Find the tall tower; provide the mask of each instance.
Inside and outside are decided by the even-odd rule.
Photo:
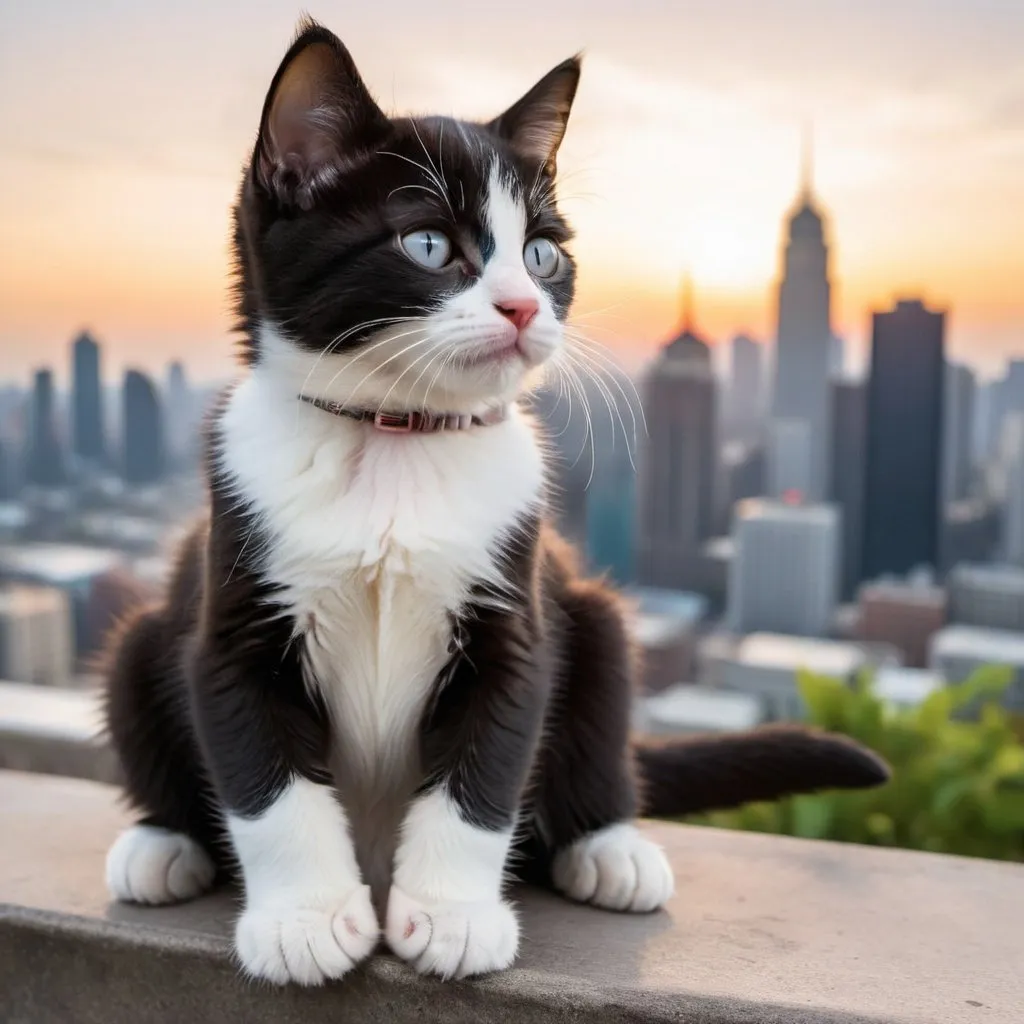
[[[193,401],[183,364],[179,361],[174,361],[168,368],[165,387],[166,435],[167,454],[176,469],[183,467],[192,461],[193,450],[198,440],[198,434],[193,414]]]
[[[734,436],[747,442],[759,440],[763,434],[764,422],[763,382],[764,362],[762,346],[744,334],[738,334],[731,342],[731,372],[726,403],[728,414],[727,418],[730,429]]]
[[[947,362],[945,373],[945,398],[943,432],[943,505],[969,498],[972,472],[973,444],[977,382],[971,369],[962,363]]]
[[[863,539],[865,456],[867,433],[867,387],[860,380],[834,379],[831,383],[833,407],[830,500],[841,512],[842,565],[841,590],[844,599],[852,598],[861,580],[861,547]]]
[[[708,344],[694,331],[691,287],[684,287],[683,318],[680,333],[663,346],[644,384],[644,406],[649,435],[641,459],[636,571],[640,584],[686,590],[699,584],[701,546],[713,534],[716,491],[716,452],[717,393]]]
[[[29,429],[25,463],[25,478],[28,483],[43,487],[56,487],[65,483],[64,456],[56,425],[55,390],[52,370],[42,369],[36,372],[33,386]]]
[[[805,485],[808,500],[823,501],[828,491],[831,409],[829,380],[833,339],[830,316],[829,252],[823,219],[814,199],[810,134],[805,133],[802,183],[796,205],[789,217],[779,292],[776,359],[772,415],[774,420],[769,439],[769,464],[786,465],[787,471],[774,482],[773,490],[791,490],[794,479]],[[794,459],[807,464],[798,469],[793,468]],[[787,451],[772,453],[775,446],[785,447]]]
[[[125,373],[123,392],[124,413],[123,420],[124,449],[123,456],[123,475],[126,483],[143,485],[157,483],[163,478],[165,470],[165,443],[162,412],[156,389],[151,379],[139,371],[130,370]]]
[[[941,499],[941,464],[945,366],[944,355],[944,313],[927,310],[919,300],[899,301],[892,312],[874,313],[870,373],[868,392],[863,561],[863,578],[872,579],[885,574],[902,575],[919,566],[938,567]]]
[[[105,452],[103,422],[100,359],[100,345],[86,332],[82,332],[72,344],[72,445],[75,456],[84,461],[96,464],[103,463]]]

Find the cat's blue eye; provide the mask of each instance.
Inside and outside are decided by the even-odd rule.
[[[553,276],[559,267],[561,256],[560,249],[551,239],[540,237],[528,241],[524,249],[524,262],[530,273],[539,278],[547,278]]]
[[[406,234],[400,239],[404,250],[415,262],[429,269],[441,269],[450,262],[452,251],[452,243],[444,233],[433,229],[420,229]]]

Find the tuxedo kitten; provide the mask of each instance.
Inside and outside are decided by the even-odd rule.
[[[486,124],[441,117],[389,118],[373,100],[340,40],[307,21],[273,78],[234,213],[243,371],[210,419],[207,448],[209,512],[183,545],[166,599],[132,618],[117,640],[108,675],[108,724],[138,821],[108,852],[107,881],[117,899],[155,904],[194,898],[222,876],[238,876],[245,893],[234,944],[244,971],[269,981],[313,984],[343,976],[381,941],[420,971],[457,978],[507,967],[516,955],[520,925],[504,888],[508,874],[552,886],[571,899],[619,911],[654,911],[673,893],[673,875],[662,851],[631,824],[640,809],[668,816],[819,787],[873,785],[886,774],[874,757],[841,740],[790,729],[636,750],[628,739],[635,660],[620,599],[601,582],[584,578],[549,523],[544,447],[520,399],[561,350],[576,272],[554,190],[555,164],[581,70],[575,57],[556,67],[504,113]]]

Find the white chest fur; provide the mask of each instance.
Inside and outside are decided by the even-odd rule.
[[[349,769],[372,780],[397,764],[406,753],[431,685],[448,658],[451,615],[459,613],[475,581],[500,581],[493,554],[504,533],[538,500],[544,471],[531,422],[517,410],[502,424],[449,434],[390,435],[303,404],[257,369],[234,390],[223,419],[223,463],[268,541],[259,558],[266,578],[280,588],[284,604],[304,642],[310,684],[321,690],[332,713],[338,746]]]

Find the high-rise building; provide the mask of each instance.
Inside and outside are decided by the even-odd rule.
[[[833,333],[830,340],[829,355],[829,369],[830,375],[834,378],[840,377],[845,373],[846,351],[845,339],[841,335]]]
[[[944,573],[965,562],[987,562],[1000,555],[999,548],[1003,524],[1002,509],[994,502],[980,498],[974,498],[953,503],[944,509],[941,544],[941,566]]]
[[[543,387],[534,394],[531,407],[540,422],[550,449],[549,472],[551,483],[551,501],[560,532],[574,543],[581,546],[585,543],[587,530],[586,521],[587,491],[596,473],[597,447],[592,436],[593,417],[588,421],[583,408],[584,397],[590,403],[590,395],[579,384],[564,397],[556,387]]]
[[[5,439],[0,436],[0,502],[10,501],[16,497],[18,488],[17,487],[14,461],[11,456],[11,444]]]
[[[871,370],[869,379],[864,518],[863,572],[865,578],[906,574],[914,568],[938,565],[941,506],[941,452],[944,385],[944,313],[930,311],[918,300],[899,301],[893,311],[873,315]]]
[[[767,458],[768,495],[777,498],[782,498],[788,495],[798,495],[803,499],[813,494],[816,486],[813,475],[814,440],[810,421],[803,418],[776,418],[771,419],[768,429]]]
[[[1006,707],[1018,713],[1024,712],[1024,634],[1018,631],[1001,630],[961,625],[949,625],[934,635],[931,641],[929,659],[930,667],[938,671],[949,683],[961,682],[970,677],[975,670],[994,665],[1005,666],[1013,671],[1012,681],[1003,695],[1003,702]]]
[[[962,564],[953,569],[948,580],[950,599],[951,621],[958,624],[1002,630],[1014,630],[1024,633],[1024,570],[1015,566],[984,564]]]
[[[807,481],[806,495],[811,502],[824,500],[828,489],[830,429],[830,397],[829,380],[834,348],[830,314],[829,250],[822,216],[812,193],[809,153],[805,158],[805,176],[796,207],[789,217],[779,292],[776,361],[772,416],[780,421],[803,422],[807,465],[805,470],[794,475]],[[786,445],[787,460],[803,449],[794,444]],[[788,427],[785,436],[791,441],[798,435],[795,427]],[[786,490],[785,482],[776,475],[775,484]],[[772,496],[781,497],[781,491],[775,490]]]
[[[191,391],[188,384],[184,367],[180,360],[169,365],[166,381],[165,394],[167,448],[169,458],[175,466],[182,466],[195,461],[198,434]]]
[[[727,399],[725,403],[728,414],[728,427],[732,435],[740,440],[751,441],[759,439],[763,432],[764,408],[764,358],[762,346],[746,335],[740,333],[731,342],[731,374]]]
[[[693,330],[691,314],[686,310],[681,333],[662,348],[644,383],[644,408],[649,433],[641,455],[636,569],[638,583],[672,589],[699,589],[702,543],[713,535],[717,479],[717,394],[709,347]]]
[[[866,584],[860,588],[858,599],[858,638],[866,642],[891,645],[901,652],[906,666],[923,669],[927,663],[929,646],[932,636],[945,626],[947,618],[947,592],[928,578],[917,579],[912,577],[905,580],[883,580]]]
[[[970,493],[975,413],[976,380],[972,371],[965,365],[949,361],[946,365],[943,418],[943,501],[945,505],[968,498]]]
[[[0,679],[49,686],[69,686],[72,677],[74,658],[72,613],[67,595],[58,589],[17,584],[0,586]]]
[[[840,546],[840,516],[832,506],[791,504],[751,498],[737,506],[733,531],[735,550],[729,577],[728,610],[729,627],[737,632],[770,632],[816,637],[828,636],[838,597]]]
[[[35,373],[31,402],[31,407],[25,464],[25,478],[28,483],[42,487],[58,487],[65,482],[64,455],[56,424],[55,394],[52,370],[42,369]]]
[[[130,370],[125,373],[123,392],[123,475],[126,483],[142,485],[156,483],[162,479],[165,471],[165,446],[163,416],[156,390],[150,378],[138,371]]]
[[[72,449],[76,457],[84,462],[99,465],[105,459],[105,446],[103,420],[100,347],[88,332],[83,332],[74,341],[72,347]]]
[[[765,453],[762,445],[733,442],[724,446],[722,452],[722,476],[723,508],[718,530],[721,534],[727,534],[731,527],[733,509],[737,502],[747,498],[763,496],[765,492]]]
[[[1013,412],[1006,415],[1003,420],[1002,455],[1005,478],[1005,495],[1002,537],[1003,555],[1008,562],[1024,567],[1024,413]]]
[[[585,523],[588,564],[597,571],[605,572],[619,585],[631,583],[634,576],[634,547],[636,504],[636,473],[626,445],[622,444],[601,453],[593,479],[586,493]]]
[[[979,435],[978,442],[979,454],[982,459],[992,457],[996,452],[1003,434],[1004,419],[1007,415],[1024,412],[1024,359],[1013,359],[1008,362],[1003,376],[992,381],[984,388],[983,416],[979,424]]]
[[[865,464],[865,453],[867,430],[867,411],[866,388],[862,382],[850,379],[839,379],[832,382],[833,401],[832,466],[830,493],[831,500],[842,512],[842,556],[841,593],[844,598],[852,597],[861,580],[861,549],[863,532]]]

